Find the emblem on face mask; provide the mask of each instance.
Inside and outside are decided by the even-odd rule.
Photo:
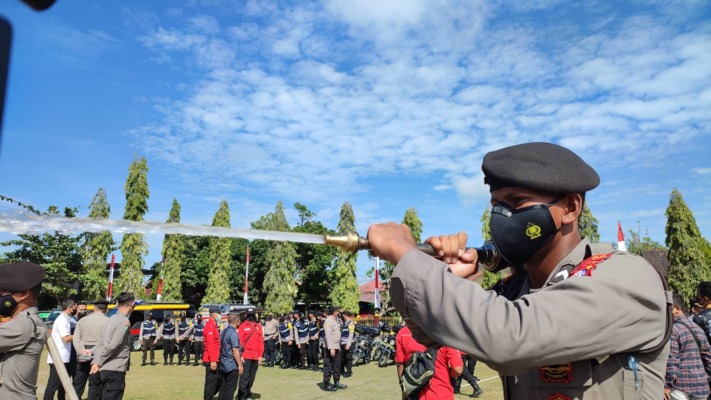
[[[529,239],[533,240],[539,238],[541,235],[541,227],[533,223],[529,223],[526,230],[526,236],[530,238]]]

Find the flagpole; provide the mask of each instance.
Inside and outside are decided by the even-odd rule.
[[[115,256],[116,255],[112,254],[111,261],[109,277],[107,293],[106,300],[110,302],[111,301],[113,284],[114,272]]]
[[[379,283],[379,265],[380,261],[379,257],[376,257],[375,272],[375,277],[374,300],[374,306],[375,310],[374,319],[374,325],[378,327],[380,314]]]
[[[249,272],[250,252],[249,245],[247,245],[246,264],[245,274],[244,287],[244,294],[243,303],[245,304],[249,304],[248,293],[248,282]]]

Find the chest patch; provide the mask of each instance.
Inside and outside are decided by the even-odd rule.
[[[592,276],[592,271],[596,268],[598,264],[606,260],[612,256],[612,252],[607,254],[600,254],[594,255],[586,259],[570,272],[570,276],[573,277],[577,276],[579,277],[588,276]]]
[[[566,364],[554,365],[542,367],[539,368],[540,375],[539,376],[541,381],[548,383],[570,383],[573,379],[573,366],[571,362]]]
[[[553,395],[549,397],[548,396],[548,400],[571,400],[571,398],[560,393],[557,393]]]

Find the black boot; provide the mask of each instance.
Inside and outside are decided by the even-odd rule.
[[[343,384],[340,383],[339,380],[335,380],[334,383],[335,388],[338,389],[343,389],[347,388],[347,385]]]
[[[326,391],[333,392],[337,390],[338,389],[334,386],[329,383],[331,382],[324,382],[323,385],[323,390]]]
[[[483,394],[483,390],[481,389],[476,381],[470,383],[474,390],[473,394],[469,397],[472,397],[476,398]]]

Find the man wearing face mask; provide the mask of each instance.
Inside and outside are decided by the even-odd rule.
[[[49,353],[46,360],[50,367],[50,371],[43,399],[46,400],[52,400],[56,392],[58,400],[65,400],[65,389],[61,382],[54,363],[59,362],[63,363],[70,377],[73,377],[75,371],[76,357],[72,347],[73,333],[73,329],[71,320],[77,313],[78,306],[75,300],[71,299],[66,299],[61,303],[62,312],[59,314],[52,327],[51,340],[54,340],[62,359],[60,360],[54,360]]]
[[[41,266],[33,263],[25,262],[0,265],[0,322],[0,348],[0,399],[36,399],[36,386],[40,360],[47,334],[46,326],[38,316],[37,302],[45,272]]]
[[[391,282],[391,299],[396,309],[406,317],[415,339],[426,346],[446,345],[465,351],[502,374],[505,399],[657,399],[662,397],[668,348],[671,294],[654,268],[642,258],[625,252],[614,251],[609,244],[595,244],[580,236],[578,222],[586,192],[600,184],[598,174],[579,157],[568,149],[549,143],[526,143],[487,153],[482,164],[486,184],[490,186],[492,210],[490,225],[493,241],[501,260],[500,266],[523,266],[526,276],[509,300],[464,278],[476,273],[478,260],[476,250],[466,248],[466,233],[428,238],[441,261],[418,251],[408,227],[392,223],[371,226],[367,234],[374,254],[396,265]]]

